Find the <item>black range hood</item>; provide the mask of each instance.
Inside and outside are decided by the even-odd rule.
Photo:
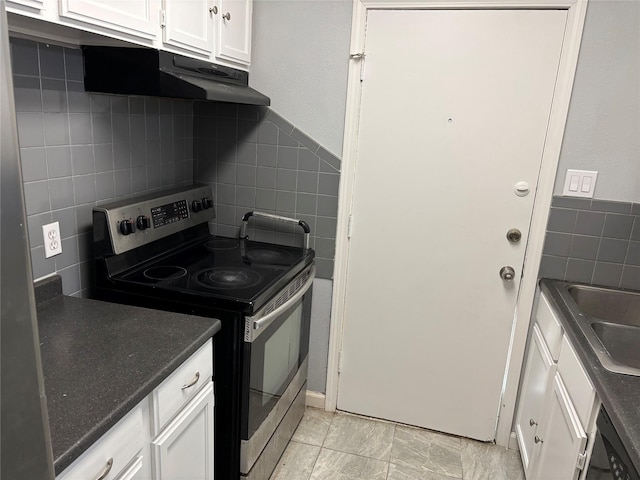
[[[83,46],[85,91],[114,94],[154,96],[212,101],[269,106],[271,99],[248,86],[248,73],[240,70],[186,57],[168,52],[147,48]]]

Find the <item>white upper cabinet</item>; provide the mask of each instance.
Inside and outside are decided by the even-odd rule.
[[[152,40],[157,37],[159,27],[158,18],[158,3],[154,0],[137,0],[133,1],[111,0],[60,0],[60,7],[59,14],[60,18],[79,22],[122,33],[143,39]]]
[[[252,15],[252,0],[21,0],[6,0],[7,11],[18,15],[10,18],[10,31],[70,44],[115,44],[111,39],[173,52],[228,66],[246,70],[250,62]],[[32,18],[44,20],[45,24],[33,22]]]
[[[44,9],[44,0],[6,0],[6,6],[9,11],[14,11],[14,8],[16,8],[20,11],[29,11],[29,9],[33,9],[35,11],[39,11]]]
[[[216,8],[211,0],[163,0],[163,11],[161,20],[163,27],[163,44],[193,53],[206,58],[210,58],[213,52],[214,36],[214,12]]]
[[[249,65],[251,57],[252,0],[220,0],[219,10],[216,16],[217,27],[216,52],[215,57],[219,60],[226,60],[231,62]]]

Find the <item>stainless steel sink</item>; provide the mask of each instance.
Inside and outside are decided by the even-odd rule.
[[[604,367],[609,370],[614,372],[640,376],[640,292],[633,292],[579,285],[568,285],[565,290],[569,295],[567,303],[571,310],[575,310],[575,318],[581,330]]]
[[[591,317],[604,320],[618,324],[631,325],[640,327],[640,293],[579,285],[573,285],[568,287],[569,293],[582,313]]]

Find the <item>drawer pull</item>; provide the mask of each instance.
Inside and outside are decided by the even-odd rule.
[[[197,371],[194,376],[193,380],[186,384],[181,387],[182,390],[189,388],[195,385],[199,380],[200,375],[198,371]]]
[[[110,472],[112,468],[113,464],[113,458],[110,458],[107,462],[104,468],[101,473],[99,473],[95,480],[101,480],[105,479]]]
[[[534,443],[538,444],[539,443],[544,443],[542,439],[538,436],[536,435],[534,438]]]
[[[530,419],[529,424],[531,426],[538,425],[538,424],[534,419]]]

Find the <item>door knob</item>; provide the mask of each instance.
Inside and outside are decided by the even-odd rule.
[[[537,444],[540,443],[544,443],[544,442],[540,437],[536,435],[534,438],[534,442]]]
[[[510,266],[505,266],[500,269],[500,270],[499,274],[502,279],[506,281],[512,281],[515,276],[515,270]]]
[[[224,19],[228,21],[229,21],[231,17],[230,12],[228,12],[222,15],[223,20]]]
[[[515,243],[519,242],[522,236],[522,234],[520,230],[516,228],[511,228],[513,229],[508,230],[506,236],[509,242],[514,243]]]
[[[209,12],[215,15],[218,13],[218,9],[217,6],[212,6],[214,7],[209,8]]]

